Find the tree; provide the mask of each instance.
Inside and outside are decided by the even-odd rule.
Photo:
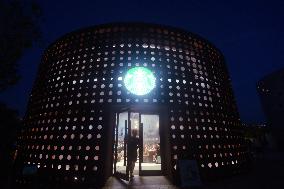
[[[19,118],[18,117],[17,112],[6,107],[6,105],[2,103],[0,103],[0,168],[1,166],[0,172],[0,176],[1,188],[9,188],[9,185],[11,181],[12,169],[14,157],[13,156],[13,152],[15,152],[15,143],[17,135],[17,131],[21,128],[21,122]]]
[[[40,41],[41,37],[40,23],[41,19],[41,10],[36,2],[32,0],[0,0],[0,92],[17,83],[20,78],[18,67],[18,62],[26,49],[30,48],[38,42]],[[8,188],[12,172],[13,158],[12,153],[15,149],[17,131],[21,128],[21,121],[17,114],[17,112],[9,108],[4,104],[0,102],[0,176],[1,188]]]
[[[6,89],[10,86],[15,84],[19,81],[20,77],[18,70],[18,61],[21,57],[26,49],[31,48],[35,43],[40,41],[41,37],[40,23],[41,19],[41,10],[36,2],[31,0],[27,0],[23,1],[19,0],[0,0],[0,92]]]

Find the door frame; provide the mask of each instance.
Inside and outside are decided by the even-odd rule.
[[[143,113],[139,112],[139,139],[141,135],[142,141],[140,138],[139,151],[139,176],[161,176],[162,174],[162,168],[163,163],[161,160],[161,170],[142,170],[142,165],[141,165],[143,162],[143,129],[143,124],[141,120],[141,115],[158,115],[159,121],[159,128],[160,146],[160,152],[161,150],[161,137],[160,116],[159,112],[149,113],[147,112]],[[162,153],[160,153],[161,155],[161,159],[162,157]]]
[[[116,111],[115,114],[116,117],[114,126],[113,131],[113,144],[115,141],[115,145],[113,145],[112,153],[116,153],[111,156],[114,157],[112,162],[113,170],[113,174],[117,177],[121,179],[129,181],[129,169],[128,171],[129,165],[128,158],[126,159],[128,156],[129,151],[127,150],[128,146],[126,141],[129,141],[130,136],[129,134],[131,130],[130,113],[130,111],[126,109],[121,109],[120,111]],[[124,161],[127,161],[123,163],[126,164],[126,173],[117,172],[116,168],[117,158],[118,137],[119,116],[120,113],[125,113],[123,112],[127,112],[127,120],[125,120],[124,125]]]
[[[169,111],[167,106],[159,105],[152,105],[139,104],[135,105],[127,105],[129,106],[121,105],[116,105],[111,107],[112,116],[113,115],[114,115],[118,112],[123,112],[128,111],[128,121],[131,126],[130,119],[130,112],[137,113],[139,113],[139,124],[141,119],[141,114],[147,115],[148,114],[153,115],[158,115],[159,117],[159,132],[160,136],[161,164],[161,171],[159,171],[155,173],[155,171],[148,171],[143,170],[141,174],[141,170],[139,166],[139,175],[148,176],[162,175],[171,177],[172,173],[170,169],[171,165],[171,153],[169,137]],[[112,140],[112,144],[113,144],[115,140],[115,136],[114,134],[116,124],[112,124],[115,122],[115,118],[114,121],[112,121],[111,125],[113,129],[111,134]],[[113,159],[112,164],[112,170],[114,170],[114,163],[115,159]],[[112,153],[114,153],[115,148],[114,150],[115,145],[112,145]],[[111,154],[113,158],[115,154]],[[139,152],[140,154],[140,150],[139,148]]]

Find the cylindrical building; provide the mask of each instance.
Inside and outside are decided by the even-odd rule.
[[[90,186],[102,183],[111,175],[115,174],[122,178],[127,179],[129,170],[126,168],[128,164],[129,148],[128,141],[134,130],[138,131],[139,144],[137,161],[134,170],[134,174],[145,175],[167,175],[173,180],[178,180],[178,159],[191,159],[197,161],[202,178],[208,179],[237,171],[245,162],[246,154],[242,137],[240,120],[223,55],[209,42],[196,35],[180,29],[152,24],[136,23],[115,23],[91,27],[69,33],[56,41],[45,51],[29,101],[27,110],[24,120],[24,127],[19,137],[20,154],[18,158],[20,167],[16,179],[18,184],[28,183],[27,178],[30,169],[35,170],[38,177],[45,181],[52,182],[85,184]]]

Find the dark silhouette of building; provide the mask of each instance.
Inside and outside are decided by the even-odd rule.
[[[257,84],[257,89],[261,102],[267,121],[267,125],[270,131],[271,137],[270,143],[274,149],[275,148],[279,150],[283,150],[284,140],[284,129],[283,125],[284,121],[283,116],[284,118],[284,69],[281,69],[262,78]]]
[[[114,159],[122,158],[115,153],[120,144],[115,143],[116,137],[119,112],[125,111],[129,113],[126,120],[125,134],[133,123],[128,116],[134,112],[138,113],[136,119],[141,122],[141,114],[156,114],[159,118],[159,134],[160,138],[159,153],[155,158],[157,162],[161,160],[161,170],[159,174],[168,176],[174,181],[178,180],[178,160],[185,158],[196,159],[203,179],[211,179],[238,172],[246,161],[246,150],[243,139],[240,120],[224,58],[220,51],[209,42],[195,34],[176,28],[152,24],[136,23],[115,23],[91,27],[69,33],[50,45],[43,55],[35,83],[33,87],[24,121],[25,125],[18,141],[21,146],[21,151],[19,158],[22,162],[22,168],[31,165],[37,166],[38,178],[43,179],[41,183],[77,184],[91,186],[100,184],[113,174]],[[19,174],[16,180],[18,184],[28,183],[25,177]]]
[[[261,155],[267,148],[268,143],[269,139],[267,128],[265,124],[249,123],[243,123],[242,125],[244,129],[244,136],[250,150],[251,156],[254,157],[260,154]]]

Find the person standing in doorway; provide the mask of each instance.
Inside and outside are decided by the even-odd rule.
[[[130,177],[132,178],[134,177],[133,173],[135,165],[135,163],[137,160],[137,150],[139,147],[139,138],[137,138],[138,131],[136,130],[138,129],[133,129],[132,132],[132,134],[129,140],[128,145],[128,151],[129,149],[128,157],[129,165]]]

